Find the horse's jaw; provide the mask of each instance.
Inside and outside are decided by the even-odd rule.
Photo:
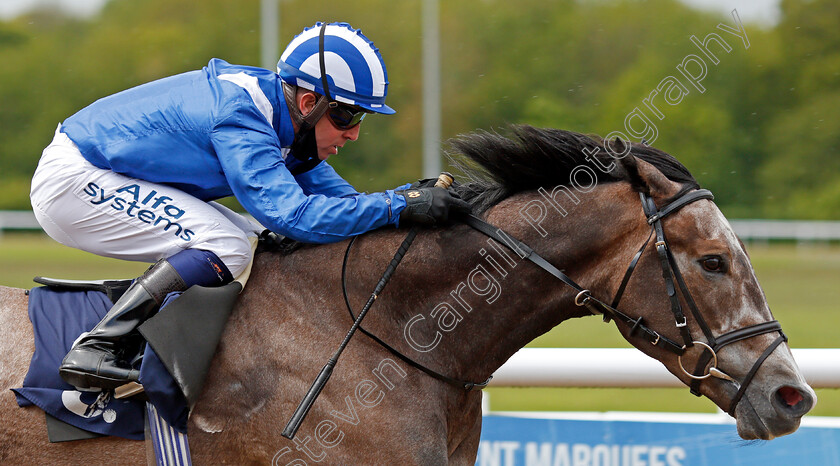
[[[759,367],[733,411],[738,433],[743,440],[768,440],[793,433],[799,428],[801,418],[815,406],[817,397],[813,389],[808,385],[799,369],[787,344],[782,342]],[[757,337],[752,348],[734,345],[726,347],[718,354],[718,369],[735,380],[728,380],[710,375],[701,381],[699,387],[700,393],[714,403],[722,412],[728,412],[747,374],[751,370],[772,336]],[[685,384],[687,393],[692,381],[681,368],[678,357],[656,348],[646,342],[631,338],[627,340],[638,349],[661,362],[665,368]],[[687,353],[683,357],[684,367],[695,368],[696,355]],[[626,337],[626,330],[621,332]],[[712,373],[707,369],[706,374]]]
[[[738,434],[743,440],[769,440],[794,433],[799,427],[803,416],[813,409],[818,397],[805,380],[797,366],[787,344],[781,344],[759,369],[735,408],[734,416]],[[729,412],[732,401],[740,389],[740,382],[755,362],[757,353],[726,348],[720,355],[720,366],[735,382],[714,377],[704,378],[699,387],[700,393],[711,401],[723,412]],[[677,358],[644,342],[631,338],[627,341],[647,355],[662,362],[665,368],[684,383],[687,396],[692,381],[680,368]],[[685,366],[693,368],[694,361],[690,357],[685,360]]]

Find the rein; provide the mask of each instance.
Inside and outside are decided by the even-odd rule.
[[[602,315],[605,322],[616,320],[630,327],[629,336],[637,336],[656,346],[677,355],[680,368],[692,381],[689,389],[693,395],[700,396],[699,386],[702,380],[713,377],[729,381],[739,386],[738,391],[731,401],[727,412],[734,417],[736,407],[761,365],[780,344],[787,341],[779,323],[775,320],[744,327],[722,334],[716,338],[699,311],[667,242],[661,219],[698,200],[714,200],[713,193],[704,189],[698,189],[680,195],[661,209],[657,209],[653,197],[640,192],[640,198],[647,222],[651,227],[651,233],[632,259],[628,267],[612,302],[608,304],[594,297],[589,290],[583,288],[527,245],[498,228],[473,215],[465,216],[462,222],[504,245],[522,258],[527,259],[577,292],[573,302],[578,306],[586,307],[594,315]],[[617,307],[641,256],[654,236],[656,249],[676,326],[683,340],[681,344],[648,327],[641,316],[634,318],[620,311]],[[717,353],[726,345],[771,332],[779,332],[780,336],[764,350],[740,383],[717,367],[718,362]],[[441,381],[468,390],[485,387],[493,376],[481,383],[466,382],[438,373],[409,358],[364,328],[358,327],[363,333],[408,364]],[[704,335],[706,342],[692,339],[678,294],[682,295],[690,311]],[[703,348],[694,371],[690,372],[683,367],[682,360],[687,348],[696,345]],[[355,237],[348,245],[342,266],[342,290],[351,318],[356,319],[349,302],[346,287],[346,268],[350,249],[355,241]]]
[[[386,349],[394,355],[411,366],[421,371],[434,378],[449,384],[469,391],[477,388],[482,389],[486,387],[493,377],[492,375],[483,382],[479,383],[464,381],[447,376],[428,368],[406,356],[398,350],[387,343],[374,334],[359,326],[358,330]],[[352,238],[346,249],[342,265],[341,277],[342,291],[347,309],[352,319],[356,319],[349,300],[346,285],[346,270],[349,253],[351,248],[358,236]]]

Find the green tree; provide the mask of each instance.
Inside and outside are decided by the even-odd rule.
[[[733,25],[730,16],[697,11],[676,0],[554,1],[453,0],[440,3],[444,139],[479,128],[494,129],[509,123],[526,123],[604,135],[623,128],[625,117],[637,108],[645,112],[659,131],[654,145],[677,156],[716,197],[727,214],[738,216],[805,216],[811,218],[838,218],[835,158],[839,129],[834,128],[840,85],[840,33],[835,26],[840,6],[831,0],[783,0],[781,21],[775,27],[746,26],[751,48],[745,50],[738,39],[715,28],[718,23]],[[0,208],[28,208],[27,186],[40,154],[60,121],[97,99],[141,83],[204,66],[212,56],[247,65],[259,65],[259,1],[185,0],[111,0],[100,14],[85,21],[42,10],[0,25],[0,115]],[[362,0],[330,4],[283,0],[280,46],[317,20],[345,20],[362,29],[379,46],[389,70],[389,104],[399,112],[393,117],[373,116],[365,121],[359,141],[349,144],[330,162],[359,189],[370,191],[392,187],[420,176],[422,119],[421,1]],[[704,94],[694,90],[677,105],[663,107],[664,119],[654,118],[642,102],[665,76],[679,77],[675,68],[687,54],[698,53],[688,36],[703,37],[717,31],[734,49],[729,53],[719,52],[720,64],[708,67]]]
[[[828,0],[784,0],[781,5],[783,16],[776,30],[781,46],[781,52],[775,65],[774,73],[786,87],[778,90],[782,105],[776,108],[775,114],[767,123],[767,159],[758,172],[766,213],[774,217],[827,219],[840,217],[840,163],[836,154],[840,146],[840,131],[836,124],[840,119],[840,37],[835,21],[840,15],[840,3]]]

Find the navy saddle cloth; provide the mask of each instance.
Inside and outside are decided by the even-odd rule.
[[[14,389],[19,407],[36,405],[52,416],[70,425],[95,433],[139,440],[144,438],[144,401],[114,399],[112,392],[79,392],[60,378],[58,370],[62,360],[80,334],[90,330],[100,321],[113,305],[108,295],[100,291],[72,291],[48,287],[38,287],[31,290],[29,297],[29,315],[35,333],[35,351],[22,387]],[[193,287],[182,295],[174,292],[168,296],[158,314],[141,326],[141,332],[148,341],[140,369],[140,381],[150,402],[170,425],[182,433],[186,433],[188,415],[199,394],[226,320],[241,287],[236,283],[217,288]],[[178,381],[172,377],[171,373],[180,374]]]

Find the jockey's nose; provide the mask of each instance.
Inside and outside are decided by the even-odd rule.
[[[357,140],[360,132],[361,123],[353,127],[347,130],[346,130],[342,133],[344,137],[352,141],[353,141]]]

